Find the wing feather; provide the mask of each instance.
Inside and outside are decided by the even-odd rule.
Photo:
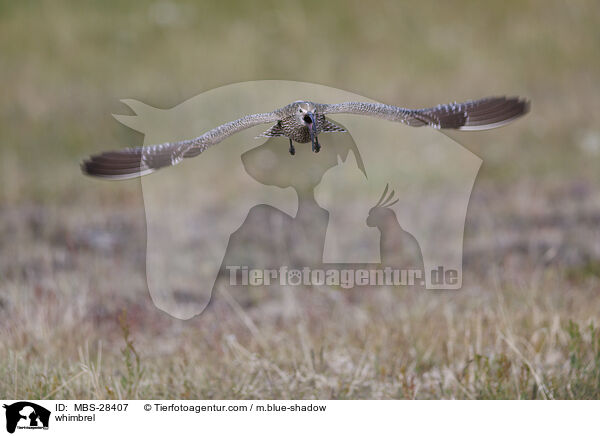
[[[489,97],[483,99],[459,103],[440,105],[430,108],[413,110],[379,103],[349,102],[337,104],[320,105],[319,109],[325,114],[336,114],[344,113],[370,116],[391,121],[401,122],[416,127],[427,125],[436,128],[447,128],[465,130],[483,130],[501,126],[529,112],[530,105],[528,101],[515,97]]]
[[[276,112],[249,115],[224,124],[213,129],[196,138],[177,142],[170,142],[154,145],[106,152],[92,156],[82,162],[81,167],[84,173],[92,176],[110,179],[124,179],[137,177],[151,173],[160,168],[175,165],[185,158],[197,156],[211,146],[217,144],[235,133],[260,124],[278,121],[279,116]]]

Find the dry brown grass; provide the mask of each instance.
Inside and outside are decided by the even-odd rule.
[[[2,212],[4,241],[17,249],[0,264],[4,279],[2,299],[0,396],[20,398],[509,398],[598,398],[600,377],[598,331],[600,323],[597,291],[599,282],[593,241],[600,212],[597,194],[587,193],[574,200],[564,188],[546,193],[536,204],[505,201],[498,209],[498,198],[531,198],[537,188],[522,182],[508,193],[479,185],[474,194],[467,224],[465,286],[461,291],[434,292],[403,289],[317,289],[291,288],[241,307],[230,291],[215,294],[211,305],[200,317],[183,322],[158,311],[151,302],[144,281],[144,228],[139,204],[117,212],[91,205],[84,211],[77,205],[61,209],[30,207]],[[584,257],[572,257],[570,242],[555,235],[568,235],[574,221],[582,238],[577,252]],[[553,202],[556,212],[547,203]]]

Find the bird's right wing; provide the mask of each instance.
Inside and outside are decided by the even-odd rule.
[[[459,103],[446,104],[426,109],[410,109],[378,103],[350,102],[335,104],[324,104],[319,106],[319,111],[324,114],[339,114],[343,113],[363,115],[399,122],[416,127],[427,125],[437,129],[448,128],[463,130],[484,130],[501,126],[527,113],[529,109],[529,102],[517,97],[489,97],[483,99]]]
[[[275,112],[249,115],[219,126],[193,139],[140,147],[128,148],[121,150],[105,152],[92,156],[81,164],[82,171],[87,175],[110,179],[125,179],[137,177],[152,173],[160,168],[175,165],[185,158],[197,156],[211,146],[217,144],[232,135],[245,129],[261,124],[275,122],[279,120],[279,113]]]

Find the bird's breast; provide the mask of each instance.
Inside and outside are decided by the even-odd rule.
[[[281,127],[285,135],[289,138],[296,142],[301,143],[307,143],[311,141],[310,132],[309,128],[303,123],[300,123],[296,118],[292,117],[290,118],[281,120]],[[325,121],[325,117],[322,115],[316,116],[316,129],[318,135],[323,129],[323,125]]]
[[[308,127],[302,123],[297,122],[295,119],[282,119],[281,122],[281,127],[285,135],[289,138],[296,142],[301,143],[305,143],[310,142],[310,133]]]

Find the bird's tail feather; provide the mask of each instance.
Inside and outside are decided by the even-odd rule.
[[[261,137],[274,137],[285,136],[285,134],[282,127],[280,123],[277,123],[261,134],[254,138],[257,139]]]
[[[323,122],[321,128],[322,132],[326,132],[343,133],[347,132],[345,128],[324,117],[323,118]]]

